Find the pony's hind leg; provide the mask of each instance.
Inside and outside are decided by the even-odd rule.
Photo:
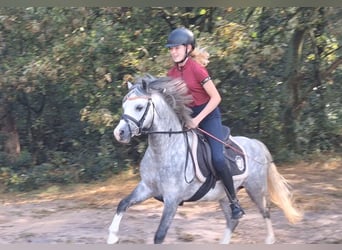
[[[271,219],[270,217],[270,213],[269,202],[267,198],[266,194],[256,192],[257,189],[255,189],[251,193],[247,188],[246,190],[248,194],[252,200],[257,206],[266,223],[267,235],[265,240],[265,244],[271,244],[275,243],[275,237]]]
[[[265,195],[262,199],[262,204],[263,202],[262,208],[259,207],[261,214],[262,214],[266,224],[267,234],[265,241],[265,244],[271,244],[275,243],[275,237],[271,219],[270,216],[270,208],[266,197]]]
[[[220,244],[229,244],[233,233],[239,222],[239,220],[235,220],[231,219],[231,210],[229,206],[230,203],[229,202],[227,197],[220,200],[219,201],[220,205],[225,217],[226,221],[226,228],[223,236],[221,240]]]
[[[118,234],[120,223],[124,213],[127,209],[127,208],[131,206],[139,203],[147,199],[152,197],[150,190],[144,183],[140,182],[137,187],[136,187],[132,193],[122,200],[120,202],[118,206],[115,214],[111,224],[109,228],[109,234],[107,240],[107,244],[114,244],[118,242],[119,240]]]

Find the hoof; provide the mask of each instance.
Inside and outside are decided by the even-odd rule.
[[[119,241],[119,237],[118,237],[114,234],[109,234],[107,241],[107,244],[115,244]]]
[[[269,236],[271,237],[267,237],[265,241],[265,244],[274,244],[275,242],[275,237],[273,236]]]

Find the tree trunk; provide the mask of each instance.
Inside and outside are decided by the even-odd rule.
[[[283,134],[286,139],[286,143],[289,148],[293,148],[295,151],[296,145],[296,141],[295,124],[298,117],[299,112],[301,104],[300,101],[300,86],[301,80],[299,80],[301,74],[299,74],[302,56],[304,39],[306,34],[307,30],[302,28],[297,28],[294,32],[292,39],[289,45],[289,51],[287,60],[286,81],[286,85],[288,88],[288,100],[283,115]]]
[[[16,123],[12,113],[11,110],[8,105],[2,105],[0,108],[0,135],[2,139],[1,141],[2,145],[0,145],[1,146],[3,151],[8,155],[11,160],[13,160],[17,159],[17,158],[20,153],[20,148],[19,135],[16,127]]]

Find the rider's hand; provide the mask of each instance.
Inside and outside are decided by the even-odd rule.
[[[190,129],[194,129],[198,127],[199,123],[196,118],[196,117],[192,119],[185,125]]]

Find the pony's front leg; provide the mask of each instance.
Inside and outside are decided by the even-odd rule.
[[[114,244],[118,242],[119,240],[118,234],[119,228],[120,223],[123,215],[122,213],[120,214],[116,213],[109,228],[109,234],[107,240],[107,244]]]
[[[137,204],[146,200],[147,199],[152,197],[152,195],[150,189],[142,182],[140,182],[137,187],[136,187],[132,193],[122,200],[120,202],[117,208],[116,213],[109,228],[109,233],[107,241],[107,244],[114,244],[118,242],[119,240],[118,233],[121,220],[125,211],[131,206]]]
[[[154,243],[157,244],[161,244],[164,240],[168,230],[176,213],[178,206],[179,202],[173,200],[171,201],[164,200],[164,207],[161,220],[158,228],[154,238]]]

